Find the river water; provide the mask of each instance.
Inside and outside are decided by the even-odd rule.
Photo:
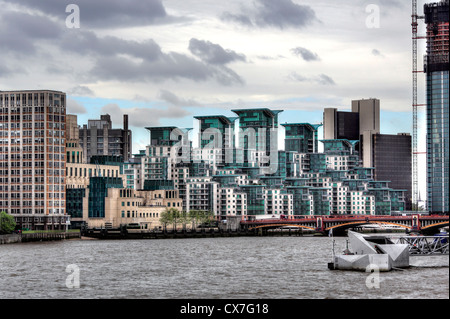
[[[379,274],[379,285],[367,285],[369,273],[360,272],[329,271],[326,264],[331,261],[332,242],[329,237],[241,237],[229,238],[106,241],[94,240],[78,240],[0,245],[0,299],[38,298],[43,299],[108,299],[112,298],[129,299],[368,299],[415,298],[449,299],[449,256],[421,257],[411,257],[412,268],[405,270]],[[345,250],[345,238],[336,238],[336,253]]]

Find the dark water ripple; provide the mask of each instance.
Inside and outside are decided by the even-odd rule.
[[[331,242],[330,238],[304,237],[275,237],[253,238],[240,238],[121,241],[73,241],[4,245],[0,247],[0,299],[41,298],[79,299],[86,298],[108,299],[112,298],[129,299],[256,299],[328,299],[432,298],[449,299],[449,257],[414,257],[411,261],[413,267],[404,271],[396,271],[380,274],[380,289],[369,289],[366,285],[367,273],[330,271],[326,267],[331,257]],[[76,265],[80,270],[80,289],[70,289],[65,285],[68,274],[65,269],[69,265]],[[345,238],[337,238],[337,252],[345,249]]]

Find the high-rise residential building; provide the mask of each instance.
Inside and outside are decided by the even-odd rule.
[[[449,26],[449,0],[444,0],[436,3],[426,4],[424,8],[425,22],[427,26],[427,53],[425,58],[427,114],[427,194],[428,210],[434,213],[449,213],[449,154],[450,150],[449,139]]]
[[[125,114],[123,118],[123,129],[113,129],[110,115],[101,115],[100,120],[88,120],[88,124],[79,129],[79,141],[83,151],[85,163],[90,162],[91,157],[97,155],[117,155],[122,156],[124,161],[128,161],[132,154],[132,133],[128,126],[128,115]]]
[[[238,118],[234,117],[231,118],[223,116],[199,116],[194,118],[199,121],[199,145],[202,159],[208,162],[211,162],[216,166],[221,166],[221,167],[234,164],[236,159],[235,154],[235,123]],[[213,157],[212,162],[210,157]]]
[[[11,214],[20,228],[37,230],[66,229],[69,222],[65,209],[66,203],[65,191],[66,143],[66,94],[62,92],[49,90],[27,90],[25,91],[0,91],[0,210]]]
[[[247,109],[233,110],[239,117],[239,125],[240,129],[239,136],[239,148],[242,152],[237,160],[247,167],[271,167],[271,162],[276,163],[278,156],[278,115],[284,111],[278,110],[272,110],[265,108],[263,109]]]
[[[178,164],[189,164],[191,161],[191,150],[192,144],[189,138],[189,133],[192,129],[183,129],[175,127],[148,127],[146,128],[150,133],[150,144],[146,149],[146,155],[142,158],[144,169],[144,180],[171,180],[174,174],[174,170]]]
[[[318,125],[306,123],[295,124],[287,123],[281,125],[285,127],[285,152],[310,153],[314,153],[318,152],[318,130],[321,125]]]
[[[390,187],[397,189],[406,191],[405,196],[406,208],[410,210],[412,201],[412,136],[408,133],[400,133],[396,135],[378,134],[374,134],[370,131],[366,131],[361,137],[362,150],[361,151],[364,167],[374,167],[374,181],[390,181]]]

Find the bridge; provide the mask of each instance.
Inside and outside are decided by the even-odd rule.
[[[403,228],[408,232],[434,235],[441,228],[449,226],[449,216],[437,215],[423,215],[401,216],[345,215],[337,216],[308,216],[292,218],[267,219],[253,220],[242,220],[240,223],[241,229],[249,231],[255,231],[260,230],[265,231],[271,229],[277,229],[286,227],[306,229],[325,234],[332,232],[335,234],[343,233],[347,229],[360,227],[366,225],[374,224],[396,226]]]

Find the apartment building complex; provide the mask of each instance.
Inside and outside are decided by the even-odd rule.
[[[278,115],[283,111],[266,109],[245,109],[233,110],[240,117],[210,116],[195,117],[200,121],[199,146],[195,149],[189,138],[190,128],[182,129],[175,127],[147,127],[150,137],[148,146],[134,156],[130,156],[131,134],[127,129],[127,117],[120,135],[127,140],[117,153],[103,143],[111,138],[111,122],[108,114],[79,128],[76,115],[66,115],[66,95],[57,91],[15,91],[0,93],[0,208],[13,215],[21,228],[40,229],[66,229],[71,222],[72,227],[117,227],[132,223],[144,229],[160,228],[159,218],[166,209],[175,208],[181,211],[211,211],[221,221],[233,216],[246,220],[263,216],[284,216],[288,218],[316,215],[351,214],[384,215],[405,209],[406,190],[393,188],[389,180],[376,180],[376,168],[362,166],[359,141],[342,138],[322,140],[324,152],[318,152],[318,130],[322,124],[297,123],[279,125]],[[278,130],[285,128],[285,150],[278,146]]]
[[[225,127],[233,126],[234,120],[219,116],[195,118],[201,121],[200,134],[211,127],[215,128],[209,138],[199,141],[199,148],[193,148],[191,143],[175,138],[171,131],[184,131],[175,127],[167,128],[147,128],[151,133],[151,143],[146,152],[139,155],[142,165],[139,169],[139,160],[129,165],[134,171],[143,170],[143,184],[177,190],[183,202],[183,211],[198,210],[212,211],[218,219],[226,219],[230,216],[237,216],[244,219],[262,216],[284,216],[291,218],[298,216],[344,214],[384,215],[405,209],[405,190],[397,190],[392,188],[389,181],[374,181],[374,167],[363,167],[359,155],[359,141],[344,139],[322,140],[324,152],[318,153],[318,125],[306,123],[294,124],[282,124],[286,131],[285,150],[278,150],[278,143],[270,134],[279,129],[277,115],[282,111],[273,111],[269,109],[243,109],[235,111],[240,117],[239,130],[235,129],[234,135],[239,143],[236,147],[236,161],[222,163],[217,157],[222,157]],[[174,145],[191,147],[191,161],[175,161],[177,153],[170,152]],[[207,149],[209,156],[200,156],[205,154]],[[243,161],[238,161],[241,154]]]

